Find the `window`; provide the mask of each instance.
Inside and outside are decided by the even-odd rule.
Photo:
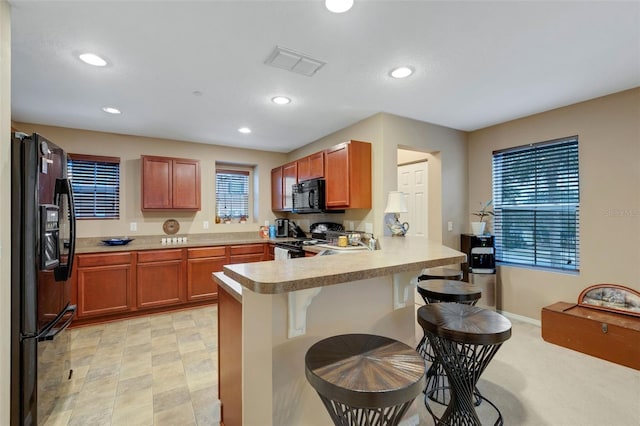
[[[216,217],[223,219],[228,219],[239,220],[243,218],[246,220],[249,216],[249,210],[250,172],[245,170],[216,169]]]
[[[579,270],[579,191],[578,136],[540,143],[493,153],[493,169],[494,227],[496,251],[496,260],[513,264],[575,271]]]
[[[77,219],[119,219],[119,171],[120,159],[116,157],[107,157],[76,154],[68,154],[68,173],[74,194],[75,211]]]

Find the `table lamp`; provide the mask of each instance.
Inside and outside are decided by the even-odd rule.
[[[386,224],[391,231],[393,236],[405,236],[405,235],[409,228],[409,224],[407,222],[401,223],[399,220],[399,214],[408,212],[405,200],[404,193],[399,191],[391,191],[388,195],[388,201],[384,213],[394,213],[394,221]]]

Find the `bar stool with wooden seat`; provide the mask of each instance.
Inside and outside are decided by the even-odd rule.
[[[418,277],[418,281],[430,280],[434,279],[463,281],[463,272],[460,270],[450,268],[440,267],[435,267],[433,268],[423,269]]]
[[[465,282],[449,280],[438,280],[433,279],[429,280],[418,282],[417,291],[424,300],[426,304],[437,303],[458,303],[470,305],[475,305],[480,298],[482,291],[480,287]],[[445,371],[437,360],[433,349],[429,343],[425,333],[417,346],[416,350],[426,361],[432,363],[427,372],[425,392],[425,396],[436,402],[446,405],[449,401],[448,383]],[[481,403],[481,399],[477,398],[477,404]]]
[[[435,424],[456,425],[482,425],[475,409],[474,396],[478,398],[476,385],[481,375],[501,346],[511,335],[511,322],[503,316],[491,310],[457,303],[436,303],[426,305],[418,309],[418,321],[428,338],[438,360],[444,367],[450,384],[451,398],[444,413],[438,418],[425,399],[426,407],[433,417]],[[490,401],[480,395],[480,398],[496,410],[498,416],[495,425],[504,424],[500,410]]]
[[[425,380],[425,367],[423,359],[408,345],[387,337],[365,334],[346,334],[327,338],[316,343],[307,351],[305,359],[305,371],[307,379],[320,397],[335,425],[381,425],[397,425],[413,401],[424,390]]]

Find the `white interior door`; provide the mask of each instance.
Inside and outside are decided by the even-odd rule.
[[[408,213],[402,213],[400,216],[400,222],[408,222],[410,226],[407,236],[421,236],[428,237],[428,181],[428,163],[426,161],[406,165],[398,166],[398,191],[404,192],[407,205]]]

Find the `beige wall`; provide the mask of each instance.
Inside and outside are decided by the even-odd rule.
[[[180,227],[179,235],[186,234],[255,231],[267,220],[272,222],[275,216],[271,210],[270,172],[272,168],[284,163],[286,159],[285,154],[210,145],[81,130],[21,123],[14,123],[16,128],[27,133],[38,132],[69,152],[83,154],[117,156],[121,157],[120,220],[78,220],[78,237],[110,236],[163,235],[162,225],[165,220],[171,218],[178,220]],[[184,158],[199,159],[201,164],[202,198],[202,210],[196,213],[172,212],[141,212],[141,180],[140,175],[141,155],[155,155]],[[216,161],[229,163],[254,165],[258,177],[257,181],[258,217],[252,216],[247,224],[215,224],[215,185],[214,177]],[[137,222],[137,232],[130,231],[130,222]],[[209,221],[209,229],[204,229],[203,221]]]
[[[468,231],[464,228],[468,221],[464,216],[467,209],[466,188],[467,175],[466,164],[466,133],[445,127],[384,113],[380,113],[333,133],[291,153],[288,159],[293,160],[350,139],[366,141],[373,143],[373,177],[373,209],[369,211],[346,211],[344,220],[353,220],[357,223],[370,222],[374,224],[374,233],[380,236],[383,232],[384,212],[388,192],[397,189],[397,148],[409,149],[429,153],[429,238],[453,248],[459,248],[459,233]],[[444,225],[448,221],[454,221],[454,230],[449,233]]]
[[[11,241],[10,236],[11,225],[10,212],[10,157],[10,121],[11,113],[10,108],[11,90],[10,83],[11,57],[10,48],[11,44],[10,29],[10,5],[4,0],[0,0],[0,193],[3,201],[0,206],[0,343],[0,396],[0,425],[9,425],[10,412],[9,403],[10,367],[10,314],[11,310],[10,297],[11,291],[10,262],[11,254],[10,245]]]
[[[531,318],[539,319],[541,308],[557,301],[576,302],[580,291],[590,285],[600,283],[616,283],[640,290],[640,175],[640,88],[626,91],[521,119],[473,132],[469,136],[468,152],[469,164],[469,177],[468,181],[470,210],[492,197],[491,180],[491,157],[494,150],[575,135],[579,136],[580,184],[580,273],[576,275],[502,266],[498,270],[498,282],[502,300],[498,302],[502,310]]]

